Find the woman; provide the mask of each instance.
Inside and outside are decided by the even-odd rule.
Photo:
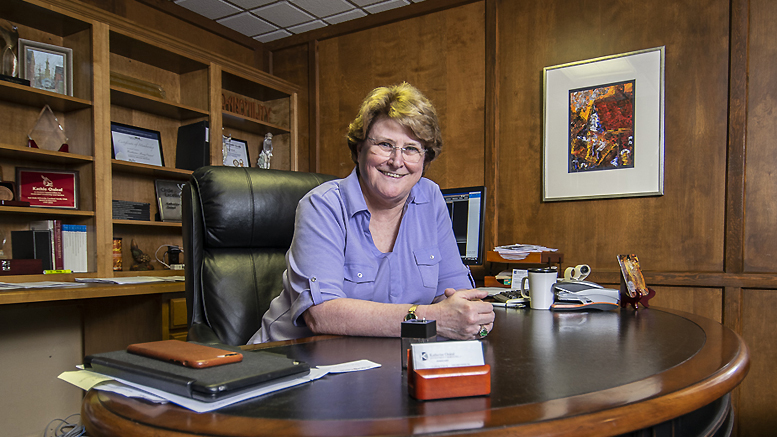
[[[442,141],[436,113],[430,102],[414,86],[404,83],[396,86],[376,88],[366,97],[354,122],[350,125],[347,140],[356,167],[348,177],[324,183],[307,194],[299,203],[293,240],[287,255],[287,269],[283,276],[284,289],[263,316],[261,329],[251,338],[250,343],[298,338],[318,334],[377,336],[399,336],[401,323],[406,317],[436,320],[438,334],[451,339],[470,339],[484,337],[493,326],[494,315],[492,305],[481,301],[487,293],[472,288],[468,272],[460,259],[447,209],[438,186],[422,176],[426,168],[441,152]]]

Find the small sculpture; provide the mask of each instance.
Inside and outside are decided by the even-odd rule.
[[[11,23],[5,20],[0,20],[0,43],[2,43],[2,47],[0,47],[0,61],[1,63],[0,74],[12,77],[18,77],[18,72],[17,49],[19,36],[17,27]]]
[[[262,150],[257,161],[257,167],[265,169],[270,169],[270,163],[272,155],[273,148],[272,141],[273,136],[272,133],[267,133],[263,141],[263,145]]]
[[[151,265],[151,260],[150,256],[144,253],[139,249],[133,238],[131,242],[131,252],[132,256],[136,263],[131,266],[130,270],[135,271],[139,271],[154,270],[154,266]]]

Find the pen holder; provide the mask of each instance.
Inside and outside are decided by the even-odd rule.
[[[408,393],[417,400],[428,400],[489,395],[491,391],[491,378],[490,365],[486,364],[479,366],[456,367],[428,369],[414,369],[412,363],[412,354],[408,359]]]

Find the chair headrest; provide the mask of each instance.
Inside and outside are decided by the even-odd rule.
[[[323,174],[249,168],[210,166],[199,168],[193,173],[190,181],[193,200],[199,202],[201,211],[205,237],[204,248],[251,247],[289,247],[293,235],[296,209],[301,198],[313,188],[335,177]]]

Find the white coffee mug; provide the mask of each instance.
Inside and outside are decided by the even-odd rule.
[[[521,282],[521,295],[530,300],[530,307],[533,309],[549,309],[554,300],[553,286],[557,281],[557,269],[553,268],[536,268],[534,269],[528,269],[528,276],[523,278]],[[527,279],[530,287],[526,290],[526,283]]]

